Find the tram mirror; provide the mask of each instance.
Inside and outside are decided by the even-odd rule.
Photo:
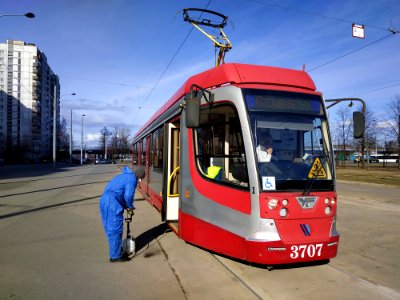
[[[354,111],[356,112],[353,112],[353,132],[354,138],[358,139],[363,137],[364,136],[365,128],[365,117],[364,113],[358,111]]]
[[[191,93],[187,94],[185,98],[186,102],[186,127],[189,128],[195,128],[199,127],[200,123],[200,100],[202,96],[202,93],[197,93],[197,95],[195,96],[189,94]]]

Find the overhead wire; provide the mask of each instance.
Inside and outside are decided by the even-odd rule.
[[[387,38],[393,36],[394,33],[392,33],[370,43],[361,47],[351,51],[347,53],[342,55],[322,64],[308,70],[306,71],[310,72],[314,71],[331,63],[350,55],[361,50],[366,48],[379,42],[386,39]]]
[[[353,97],[361,95],[369,94],[374,92],[381,91],[387,89],[393,88],[399,86],[400,86],[400,83],[396,83],[398,84],[395,84],[387,86],[380,88],[375,89],[363,92],[358,93],[351,96],[349,97]]]
[[[4,65],[7,69],[9,74],[10,72],[12,73],[12,77],[15,79],[17,79],[19,85],[23,87],[26,91],[27,92],[32,96],[32,91],[28,89],[25,85],[20,82],[20,78],[16,77],[14,73],[14,70],[10,69],[10,66],[4,62],[6,61],[1,57],[0,58],[2,62],[0,62],[0,64]]]
[[[307,10],[303,10],[296,8],[281,5],[267,1],[257,0],[247,0],[247,1],[266,5],[283,9],[288,10],[294,11],[300,13],[319,17],[336,21],[344,22],[352,24],[355,21],[346,20],[346,19],[329,16],[324,15],[319,13],[306,11]],[[392,31],[388,28],[385,28],[369,24],[368,25],[364,24],[364,26],[365,26],[385,31]]]
[[[69,79],[73,79],[91,82],[104,84],[115,85],[125,87],[134,87],[140,89],[140,88],[147,89],[152,89],[151,87],[140,85],[130,85],[132,84],[114,82],[98,80],[83,78],[73,77],[61,75],[58,76],[61,78]]]
[[[139,108],[136,114],[134,119],[136,119],[140,111],[142,106],[147,102],[163,77],[166,73],[169,68],[172,64],[175,59],[187,40],[192,32],[194,28],[195,27],[192,27],[181,43],[177,50],[172,57],[163,71],[157,80],[155,84],[151,89],[149,93],[143,101],[139,106]],[[207,4],[204,9],[207,9],[210,4],[213,0],[209,0]]]
[[[392,33],[368,44],[356,49],[349,52],[345,54],[330,60],[330,61],[324,63],[313,68],[308,70],[308,72],[311,72],[327,65],[352,54],[370,46],[382,41],[391,36],[397,33],[400,33],[400,31],[393,28],[393,26],[390,28],[385,28],[368,24],[363,24],[364,27],[369,27],[385,31],[390,31],[388,32]],[[300,13],[319,17],[336,21],[344,22],[354,24],[354,21],[346,20],[346,19],[328,16],[318,13],[312,12],[290,7],[277,4],[266,1],[258,0],[248,0],[246,1],[267,5],[282,9],[294,11]]]

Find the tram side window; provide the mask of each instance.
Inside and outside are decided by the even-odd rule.
[[[196,131],[196,158],[197,166],[201,174],[210,180],[223,184],[228,184],[245,187],[248,187],[248,177],[246,161],[244,153],[244,146],[239,119],[235,109],[230,105],[225,104],[223,105],[215,105],[211,108],[203,108],[201,112],[201,117],[200,126]]]
[[[133,163],[135,166],[138,162],[138,147],[137,143],[133,145],[133,150],[132,152],[133,156],[132,161],[133,159]]]
[[[146,144],[146,138],[143,138],[142,140],[141,157],[141,165],[144,166],[146,165],[146,153],[147,149]]]
[[[152,141],[151,146],[152,144],[151,154],[152,166],[154,171],[158,172],[162,172],[163,168],[163,149],[164,131],[163,127],[161,127],[154,132],[153,131],[152,137]]]

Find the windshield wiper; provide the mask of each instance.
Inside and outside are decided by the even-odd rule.
[[[312,169],[315,163],[315,161],[318,157],[320,159],[320,163],[316,165],[316,170],[310,174],[312,174],[312,177],[308,179],[306,187],[302,194],[304,196],[309,196],[310,193],[313,185],[318,177],[321,171],[326,172],[323,167],[323,161],[321,161],[321,160],[330,161],[330,156],[328,151],[328,155],[317,156],[313,161],[313,162],[311,166]],[[311,168],[310,170],[309,172],[311,172]]]

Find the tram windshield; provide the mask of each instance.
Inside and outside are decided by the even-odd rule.
[[[303,190],[309,188],[313,190],[333,190],[333,174],[330,139],[327,120],[320,96],[314,95],[277,91],[271,91],[251,89],[244,89],[243,92],[249,116],[261,186],[263,191],[288,190]]]

